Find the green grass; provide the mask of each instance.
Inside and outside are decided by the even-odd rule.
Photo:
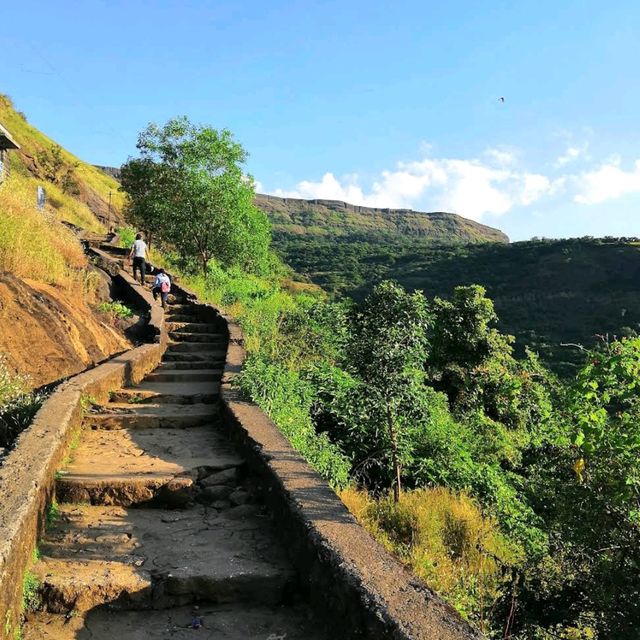
[[[46,529],[50,529],[57,521],[60,517],[60,509],[57,500],[53,499],[47,511],[46,518]]]
[[[30,571],[25,572],[23,579],[23,611],[28,612],[34,612],[38,610],[41,605],[40,589],[41,583],[39,579]]]
[[[136,231],[133,227],[125,226],[121,227],[117,230],[118,242],[118,246],[124,248],[130,248],[133,244],[135,240],[136,235]]]
[[[127,306],[119,302],[104,302],[97,306],[99,311],[120,319],[128,319],[134,316],[134,312]]]

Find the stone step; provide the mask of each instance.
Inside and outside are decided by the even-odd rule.
[[[66,504],[60,507],[60,518],[48,532],[40,547],[41,561],[35,566],[36,574],[42,583],[41,593],[45,610],[51,613],[86,612],[97,606],[109,604],[113,608],[135,610],[152,608],[159,609],[199,602],[245,602],[279,605],[294,582],[294,574],[267,519],[261,516],[260,507],[245,505],[220,511],[199,506],[182,511]]]
[[[24,629],[23,640],[112,640],[116,638],[123,640],[193,640],[195,634],[199,640],[324,640],[329,636],[323,635],[318,624],[312,620],[307,609],[303,607],[285,606],[272,607],[245,603],[227,604],[209,604],[203,603],[196,612],[191,605],[155,611],[115,611],[107,605],[97,607],[90,612],[72,616],[39,613],[35,615],[31,614]],[[191,626],[196,616],[202,619],[202,625],[197,631]]]
[[[205,382],[209,381],[213,382],[221,380],[223,372],[222,368],[216,369],[208,369],[184,370],[180,371],[172,370],[167,371],[159,368],[146,377],[144,381],[153,382]]]
[[[125,388],[111,394],[111,402],[141,405],[153,403],[162,404],[190,405],[199,403],[210,404],[219,401],[219,384],[209,382],[150,382],[146,381],[134,387]],[[199,368],[201,363],[196,363]]]
[[[206,488],[197,483],[215,472],[243,465],[243,461],[234,451],[229,442],[211,427],[195,427],[189,430],[166,428],[161,429],[131,430],[120,429],[112,430],[83,430],[81,441],[68,465],[59,473],[56,482],[56,495],[59,502],[68,502],[126,506],[148,504],[178,507],[192,503]]]
[[[164,362],[154,371],[161,372],[172,370],[196,370],[201,369],[209,363],[201,360],[180,360],[178,361],[170,361]],[[188,354],[176,354],[179,355],[190,355]]]
[[[165,311],[167,321],[170,323],[180,322],[178,323],[188,323],[193,322],[200,323],[201,321],[199,314],[173,314]]]
[[[180,352],[210,352],[222,354],[223,359],[226,355],[226,348],[220,343],[216,341],[194,342],[174,342],[170,341],[167,348],[167,352],[171,353]]]
[[[179,315],[194,316],[198,314],[199,310],[196,305],[188,304],[169,304],[167,310],[169,316],[175,315]]]
[[[169,331],[169,337],[176,342],[192,342],[216,344],[222,347],[226,346],[227,341],[227,337],[221,334],[215,333],[192,332],[180,331]]]
[[[218,406],[204,405],[195,405],[191,407],[182,406],[184,402],[173,405],[169,403],[147,404],[138,406],[134,403],[122,402],[111,402],[85,415],[84,422],[85,427],[110,430],[117,429],[131,429],[182,428],[195,427],[213,423],[218,414],[219,410]],[[209,391],[213,393],[218,389],[211,384]]]
[[[212,323],[196,322],[176,322],[170,321],[166,323],[167,330],[171,332],[190,333],[216,333],[217,329],[216,325]],[[223,339],[227,339],[224,334],[219,334]]]
[[[203,350],[199,352],[187,352],[178,350],[180,351],[166,351],[163,357],[163,363],[180,362],[192,362],[201,363],[201,368],[203,363],[212,366],[216,363],[220,365],[224,364],[226,357],[226,351],[209,351]]]

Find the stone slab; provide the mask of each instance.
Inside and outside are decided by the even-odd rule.
[[[188,430],[167,428],[143,430],[84,430],[82,439],[71,460],[57,480],[56,492],[60,501],[126,505],[156,502],[178,506],[190,502],[197,492],[195,485],[198,479],[222,470],[242,465],[243,461],[234,451],[227,440],[210,427],[195,427]]]
[[[210,605],[202,604],[197,611],[188,606],[161,611],[112,612],[106,607],[97,608],[86,614],[69,618],[47,614],[32,616],[23,636],[24,640],[112,640],[116,638],[130,640],[191,640],[195,637],[201,640],[322,640],[326,638],[304,609],[293,607],[276,607],[237,605]],[[202,619],[202,627],[196,630],[190,626],[196,616]]]
[[[62,505],[61,517],[48,534],[40,549],[42,557],[35,570],[42,583],[43,603],[49,612],[87,611],[95,606],[108,603],[119,609],[165,608],[199,601],[279,604],[285,596],[285,591],[294,581],[294,574],[279,545],[267,518],[261,516],[255,508],[243,512],[240,518],[234,517],[234,509],[219,512],[203,507],[196,507],[183,511],[138,508],[131,509],[115,506]]]

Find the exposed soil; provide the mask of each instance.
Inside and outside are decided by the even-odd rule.
[[[107,316],[94,311],[83,303],[75,300],[63,289],[33,281],[19,279],[8,274],[0,274],[0,353],[6,357],[8,366],[16,372],[29,376],[33,387],[38,387],[77,373],[107,358],[111,355],[130,348],[131,344]]]

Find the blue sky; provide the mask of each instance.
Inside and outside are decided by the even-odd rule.
[[[85,160],[118,166],[135,151],[136,134],[149,122],[185,114],[195,121],[231,129],[250,152],[249,169],[263,191],[289,196],[343,199],[362,204],[452,211],[503,229],[514,239],[590,235],[640,235],[640,2],[550,1],[385,2],[350,0],[315,2],[140,1],[10,2],[3,0],[1,92],[8,93],[30,121]]]

